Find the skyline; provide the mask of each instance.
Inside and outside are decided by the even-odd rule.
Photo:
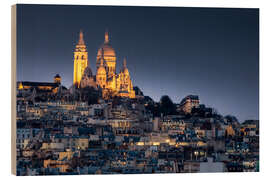
[[[89,56],[89,63],[93,73],[97,72],[95,66],[97,50],[103,42],[105,29],[109,30],[112,47],[115,49],[117,57],[117,73],[122,65],[123,57],[127,57],[127,65],[130,71],[134,86],[138,86],[145,94],[158,101],[162,95],[169,95],[175,103],[179,103],[187,94],[198,94],[202,103],[214,107],[223,115],[230,114],[234,115],[241,121],[248,119],[259,119],[259,32],[258,9],[190,8],[169,8],[98,6],[67,6],[31,5],[18,5],[18,42],[17,81],[52,81],[55,74],[59,73],[63,80],[63,85],[69,88],[72,84],[73,66],[73,51],[78,40],[79,30],[83,30]]]

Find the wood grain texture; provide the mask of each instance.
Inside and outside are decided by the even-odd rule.
[[[17,22],[16,14],[17,10],[16,5],[12,5],[11,10],[11,69],[11,95],[11,120],[11,166],[11,170],[12,174],[16,175],[16,61],[17,53],[16,55],[17,49],[17,36],[16,38],[17,32],[17,28],[16,30]]]

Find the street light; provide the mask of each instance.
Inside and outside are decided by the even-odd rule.
[[[196,156],[196,160],[197,162],[197,157],[199,153],[198,151],[195,151],[194,154]]]

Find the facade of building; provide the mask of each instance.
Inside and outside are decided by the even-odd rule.
[[[58,89],[61,85],[61,78],[59,74],[56,74],[54,77],[54,82],[39,82],[23,81],[17,82],[17,89],[20,90],[36,89],[36,91],[44,91],[48,92],[52,91],[53,92],[57,92]]]
[[[126,57],[123,62],[123,66],[118,75],[116,72],[116,54],[109,41],[109,35],[107,31],[105,33],[105,41],[98,50],[96,62],[97,71],[95,76],[94,74],[93,76],[91,68],[88,65],[88,53],[83,38],[83,34],[81,30],[79,40],[74,52],[74,70],[73,83],[76,87],[81,88],[88,87],[86,86],[97,88],[101,88],[102,90],[103,97],[116,96],[126,97],[131,98],[135,98],[135,93],[129,72],[127,66]]]
[[[199,97],[196,95],[189,95],[185,97],[180,103],[180,108],[183,112],[187,114],[191,113],[193,107],[197,107],[195,108],[199,107]]]
[[[145,116],[145,102],[131,99],[122,99],[121,104],[114,104],[110,102],[106,102],[88,105],[86,102],[60,101],[52,99],[46,102],[37,102],[29,103],[26,95],[17,100],[17,134],[16,138],[17,152],[17,175],[61,175],[84,174],[110,174],[121,173],[125,174],[144,173],[176,173],[199,172],[249,172],[259,171],[259,120],[248,120],[236,127],[233,121],[225,121],[225,117],[214,117],[175,115],[160,116],[153,119],[153,115]]]

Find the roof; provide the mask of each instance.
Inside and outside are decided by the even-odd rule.
[[[189,95],[184,98],[182,100],[180,104],[186,103],[184,102],[188,99],[195,100],[199,100],[199,96],[197,95]]]
[[[60,76],[61,75],[57,74],[53,77],[58,78],[60,78]]]
[[[116,57],[116,55],[114,50],[110,44],[103,44],[99,49],[97,55],[98,58],[96,59],[100,59],[102,54],[102,50],[103,48],[104,59],[106,60],[107,57]]]
[[[259,125],[259,120],[246,120],[241,124],[245,125],[250,124],[255,125]]]
[[[23,82],[19,82],[17,83],[22,83],[23,86],[34,86],[32,87],[41,86],[48,86],[57,87],[60,85],[58,83],[44,82],[35,82],[25,81],[21,81]]]

